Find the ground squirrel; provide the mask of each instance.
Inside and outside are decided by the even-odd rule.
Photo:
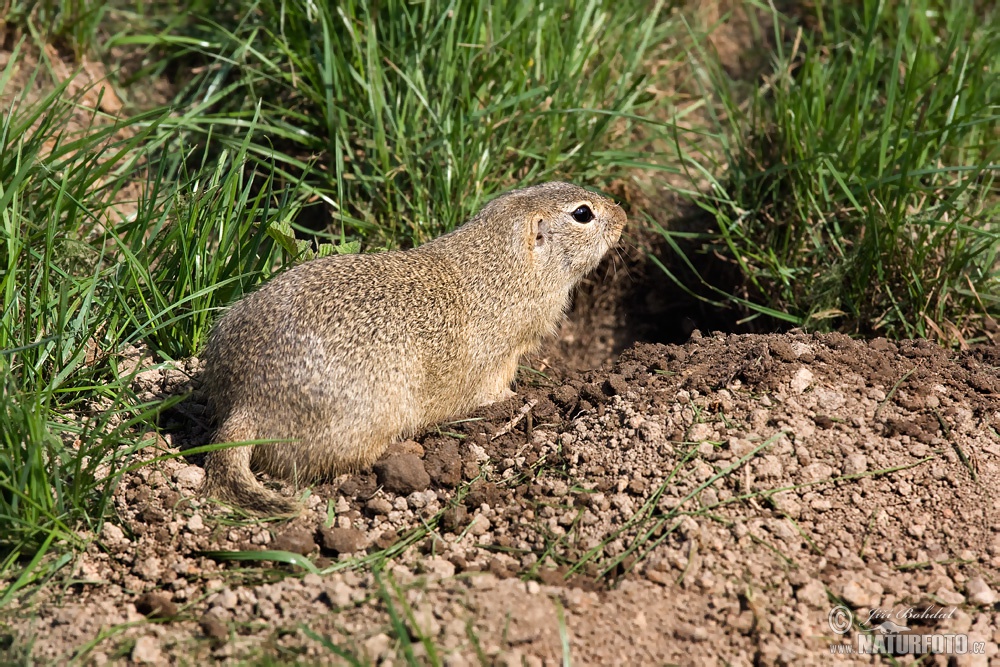
[[[264,514],[288,514],[297,505],[263,486],[251,470],[302,483],[360,469],[371,465],[394,439],[513,395],[510,388],[520,356],[535,349],[545,335],[552,333],[568,306],[571,291],[619,239],[627,216],[612,200],[569,183],[553,182],[509,192],[491,201],[477,215],[456,230],[412,250],[371,254],[332,256],[307,262],[280,275],[235,304],[215,327],[205,352],[205,388],[218,426],[213,443],[271,440],[287,441],[221,449],[207,454],[205,493]]]

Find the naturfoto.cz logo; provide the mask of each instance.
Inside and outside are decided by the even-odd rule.
[[[839,655],[876,654],[900,655],[941,654],[985,654],[985,641],[970,642],[966,634],[919,634],[911,631],[909,624],[915,620],[952,618],[956,608],[929,607],[922,610],[911,608],[892,610],[873,609],[866,620],[857,619],[858,630],[855,634],[855,643],[836,643],[830,645],[831,654]],[[840,605],[830,610],[828,617],[829,626],[835,634],[846,635],[855,625],[855,616],[847,607]]]

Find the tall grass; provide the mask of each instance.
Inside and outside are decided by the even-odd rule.
[[[322,244],[316,251],[307,242],[296,239],[289,225],[301,206],[292,189],[276,190],[272,177],[248,168],[248,136],[233,154],[226,150],[214,157],[203,152],[192,170],[186,164],[186,158],[159,160],[156,173],[151,174],[135,215],[116,227],[113,239],[118,257],[111,280],[117,315],[131,332],[129,342],[144,342],[165,358],[179,358],[195,354],[204,342],[219,309],[239,298],[244,292],[271,274],[297,260],[334,251],[332,244]]]
[[[72,49],[78,59],[95,46],[98,33],[109,9],[109,3],[92,0],[2,0],[0,4],[2,23],[44,36],[46,40]]]
[[[21,576],[0,593],[0,606],[18,590],[62,562],[44,556],[51,547],[79,544],[81,528],[94,531],[107,514],[119,474],[134,452],[146,444],[139,434],[151,427],[166,402],[140,403],[130,386],[137,368],[126,368],[122,355],[132,346],[145,344],[161,358],[192,355],[203,343],[212,313],[265,276],[312,251],[292,236],[286,219],[293,216],[293,190],[280,191],[246,176],[245,150],[192,161],[180,134],[162,128],[169,111],[159,110],[118,123],[91,117],[92,124],[75,130],[83,120],[64,83],[33,103],[22,100],[4,114],[0,135],[0,336],[0,578],[26,564]],[[7,85],[19,58],[17,51],[0,77],[0,93]],[[142,190],[138,200],[124,186]]]
[[[85,236],[101,219],[101,211],[120,189],[122,179],[109,178],[108,163],[99,163],[97,147],[110,151],[110,164],[136,146],[142,136],[115,143],[111,125],[82,139],[64,132],[73,107],[65,101],[65,87],[61,85],[31,107],[5,114],[0,134],[0,290],[4,294],[0,320],[0,555],[5,569],[23,555],[39,554],[55,541],[74,541],[77,524],[105,511],[111,495],[97,468],[126,451],[113,452],[101,437],[119,432],[144,410],[123,411],[121,383],[109,382],[108,369],[87,362],[112,333],[106,330],[107,307],[99,292],[102,250],[85,243]],[[6,88],[17,59],[17,51],[0,79],[0,88]],[[96,404],[107,404],[107,411],[94,412]]]
[[[471,0],[413,3],[404,0],[315,3],[308,0],[258,0],[239,15],[239,21],[204,22],[194,36],[165,36],[158,44],[185,48],[209,60],[187,90],[187,99],[202,106],[203,113],[191,118],[189,128],[221,135],[227,127],[236,137],[247,131],[259,102],[261,112],[247,153],[288,176],[303,175],[317,210],[307,227],[335,235],[360,234],[372,245],[418,244],[451,229],[477,210],[487,196],[519,184],[560,177],[599,183],[619,174],[623,166],[644,160],[642,152],[628,146],[634,115],[646,109],[651,96],[644,91],[648,51],[661,39],[666,26],[660,2],[582,0],[540,4]]]
[[[709,66],[706,93],[718,97],[721,107],[715,119],[722,161],[687,151],[686,165],[693,177],[711,184],[695,201],[717,222],[707,248],[736,264],[745,279],[744,292],[729,296],[749,309],[807,327],[895,337],[933,337],[946,343],[969,342],[1000,316],[1000,193],[996,179],[1000,161],[1000,25],[995,7],[977,15],[967,2],[922,0],[901,3],[866,1],[854,4],[817,2],[815,30],[804,30],[789,18],[776,13],[774,67],[747,103],[741,105],[720,69]],[[696,55],[710,66],[712,60],[702,51]]]

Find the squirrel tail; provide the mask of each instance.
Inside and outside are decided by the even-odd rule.
[[[296,514],[301,508],[297,503],[265,487],[250,469],[252,445],[223,448],[207,454],[204,463],[206,475],[201,491],[203,495],[234,504],[260,515],[276,516]],[[217,431],[214,441],[219,443],[236,442],[253,439],[252,435],[248,436],[246,429],[240,428],[239,420],[231,417]]]

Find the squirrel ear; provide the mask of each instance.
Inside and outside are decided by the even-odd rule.
[[[542,246],[548,241],[549,229],[548,222],[544,219],[539,219],[531,225],[534,235],[534,247],[537,248]]]

